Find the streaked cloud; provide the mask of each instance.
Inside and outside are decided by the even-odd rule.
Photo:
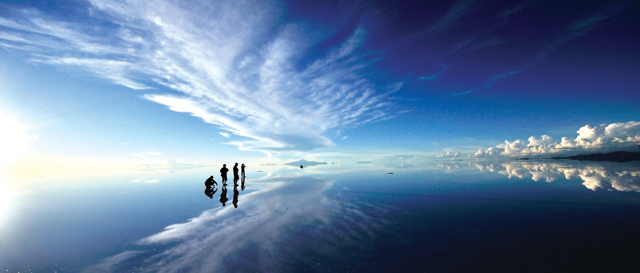
[[[464,95],[477,91],[491,88],[492,87],[499,81],[502,79],[521,73],[521,71],[513,71],[508,73],[502,74],[495,76],[490,79],[489,78],[489,83],[480,87],[465,91],[451,94],[450,96],[453,97]]]
[[[140,170],[162,172],[170,174],[174,174],[180,171],[199,168],[209,167],[212,165],[197,164],[181,162],[173,159],[162,162],[153,163],[138,165],[135,167]]]
[[[131,182],[135,183],[152,184],[158,183],[160,181],[157,179],[148,179],[140,178],[138,179],[132,180]]]
[[[94,266],[89,270],[84,272],[114,272],[114,266],[119,264],[126,260],[130,259],[144,252],[140,251],[131,251],[129,250],[103,260],[100,264]]]
[[[0,46],[17,54],[27,54],[33,62],[82,71],[123,86],[138,90],[157,90],[141,97],[166,106],[173,111],[188,113],[223,130],[240,138],[226,144],[237,145],[240,149],[269,152],[286,151],[303,151],[335,145],[329,137],[329,131],[353,127],[394,117],[391,94],[402,87],[401,82],[381,86],[370,82],[372,59],[358,49],[366,38],[366,29],[358,28],[346,39],[325,52],[314,51],[310,48],[324,39],[318,30],[311,29],[305,24],[293,22],[281,22],[279,6],[267,1],[202,2],[185,4],[169,1],[111,1],[91,0],[85,22],[71,22],[31,9],[10,11],[10,16],[0,19]]]
[[[418,77],[418,80],[425,81],[433,81],[438,79],[449,67],[449,66],[445,64],[439,63],[437,65],[442,67],[440,71],[436,73],[424,76],[422,76]]]
[[[422,34],[429,36],[435,34],[439,34],[445,31],[453,26],[457,23],[459,23],[460,19],[473,10],[473,1],[467,0],[463,0],[453,4],[446,14],[438,20],[433,24],[428,27]]]

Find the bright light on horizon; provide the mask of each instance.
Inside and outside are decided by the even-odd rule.
[[[0,219],[2,219],[10,203],[13,196],[12,192],[10,190],[1,179],[0,182]]]
[[[28,142],[32,138],[26,135],[27,128],[6,114],[0,112],[0,128],[3,133],[0,136],[0,166],[3,166],[12,162],[26,151]]]

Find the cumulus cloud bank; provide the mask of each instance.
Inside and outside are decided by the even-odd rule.
[[[621,123],[604,124],[597,126],[586,125],[577,130],[578,136],[574,138],[564,137],[558,142],[548,135],[544,135],[539,138],[532,136],[526,141],[520,140],[516,140],[511,142],[507,140],[503,143],[499,145],[485,149],[480,149],[472,156],[481,158],[494,157],[506,157],[531,156],[553,154],[563,154],[583,152],[603,152],[623,149],[636,148],[640,140],[640,122],[630,121],[631,122]]]
[[[275,151],[306,150],[331,146],[334,142],[327,136],[332,129],[357,126],[393,117],[389,96],[401,87],[401,83],[393,83],[380,88],[369,81],[371,59],[361,53],[359,47],[365,38],[365,29],[357,28],[350,37],[328,50],[319,53],[311,48],[324,40],[321,32],[301,23],[291,22],[281,23],[280,5],[261,1],[207,1],[186,3],[171,1],[116,1],[90,0],[85,9],[77,12],[83,22],[67,22],[35,10],[12,10],[10,17],[0,18],[0,47],[18,54],[28,54],[33,62],[78,69],[126,87],[139,90],[168,89],[174,93],[153,92],[143,95],[145,99],[165,105],[174,111],[188,113],[220,128],[237,137],[227,143],[236,145],[243,150]]]

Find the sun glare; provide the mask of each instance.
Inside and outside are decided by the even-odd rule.
[[[3,113],[0,113],[0,128],[3,133],[0,136],[0,166],[10,163],[27,150],[28,141],[30,137],[26,135],[26,127],[14,120],[9,116]]]
[[[4,184],[4,182],[0,180],[0,219],[4,216],[5,212],[9,206],[11,200],[13,196],[11,192],[8,187]]]

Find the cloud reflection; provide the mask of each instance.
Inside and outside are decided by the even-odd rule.
[[[560,162],[542,163],[544,162],[503,162],[499,163],[483,162],[476,162],[471,164],[480,170],[498,173],[510,177],[508,178],[516,177],[521,179],[530,178],[535,181],[541,181],[552,182],[564,177],[567,179],[581,179],[584,186],[592,190],[601,189],[623,191],[631,191],[640,192],[640,167],[635,165],[615,164],[608,165],[604,164],[600,165],[594,164],[585,165]]]
[[[186,222],[168,226],[163,231],[140,240],[137,247],[145,249],[134,259],[123,259],[120,265],[109,264],[115,271],[136,268],[143,271],[160,272],[262,271],[280,271],[294,264],[305,263],[318,271],[326,271],[335,266],[325,262],[321,264],[309,263],[305,259],[313,257],[332,258],[337,248],[348,247],[355,250],[367,248],[366,242],[370,242],[376,231],[383,223],[377,215],[386,213],[387,209],[344,198],[337,200],[329,198],[324,192],[333,186],[336,181],[306,177],[273,177],[246,182],[259,191],[242,195],[242,208],[235,209],[229,206],[222,208],[217,204],[215,209],[204,211],[201,215]],[[112,256],[104,261],[112,261]],[[336,262],[343,257],[335,257]]]

